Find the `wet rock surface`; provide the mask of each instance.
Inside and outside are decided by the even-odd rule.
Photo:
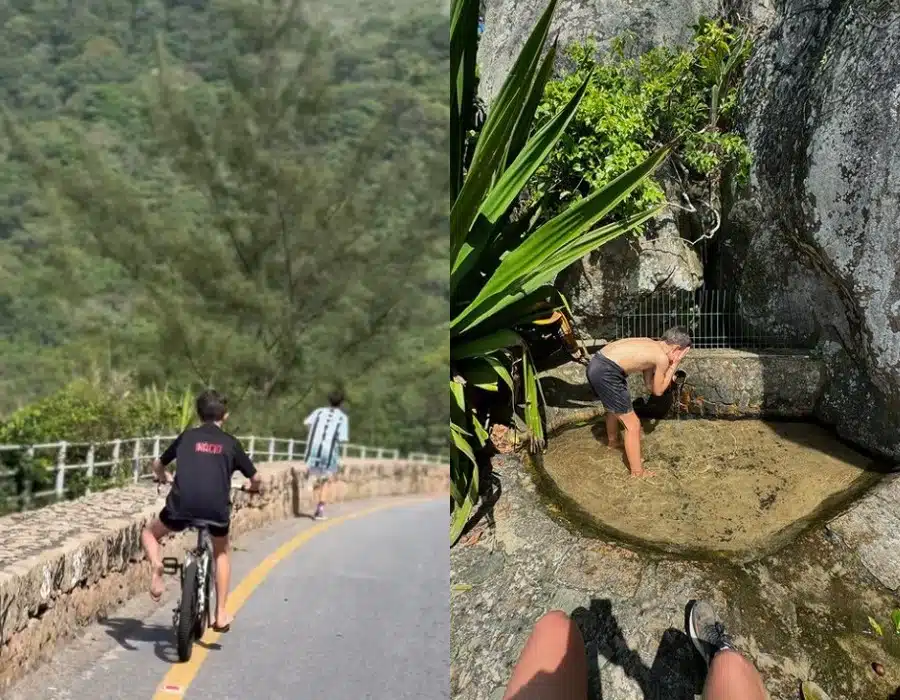
[[[515,455],[502,455],[493,460],[503,488],[492,528],[482,526],[451,552],[451,696],[463,700],[500,700],[513,666],[536,621],[549,610],[560,609],[572,615],[582,629],[588,646],[591,698],[693,700],[702,687],[704,667],[683,631],[685,605],[693,598],[710,599],[734,635],[740,648],[760,669],[772,700],[796,698],[802,681],[812,680],[837,699],[887,698],[900,682],[900,654],[886,618],[897,604],[895,596],[868,573],[848,546],[821,526],[810,531],[777,553],[744,565],[720,561],[701,562],[631,550],[618,544],[577,535],[554,506],[543,498],[528,471]],[[885,638],[873,636],[866,618],[871,615],[885,628]],[[884,677],[872,672],[873,661],[884,665]]]

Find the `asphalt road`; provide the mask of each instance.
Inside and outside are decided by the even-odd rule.
[[[168,692],[162,686],[175,661],[171,619],[176,587],[170,579],[164,605],[153,606],[146,595],[126,604],[114,617],[92,626],[77,640],[60,649],[53,660],[12,689],[7,700],[135,700],[161,697],[221,700],[327,698],[338,700],[415,698],[425,700],[449,698],[449,564],[446,499],[407,502],[320,529],[270,571],[239,610],[232,630],[210,644],[200,663],[192,659],[197,674],[187,683]],[[277,548],[318,526],[304,519],[280,523],[249,534],[236,541],[232,590]],[[328,511],[331,519],[391,502],[383,499],[335,506]]]

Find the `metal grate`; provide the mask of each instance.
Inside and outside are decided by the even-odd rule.
[[[636,337],[646,337],[659,338],[667,328],[681,325],[689,330],[696,348],[740,349],[746,350],[809,349],[809,345],[802,345],[786,335],[766,333],[746,322],[740,315],[736,295],[729,290],[701,289],[694,291],[682,291],[658,293],[641,298],[633,312],[619,317],[616,323],[617,338]]]

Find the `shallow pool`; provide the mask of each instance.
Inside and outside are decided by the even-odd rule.
[[[877,481],[886,467],[871,458],[855,451],[822,428],[813,424],[758,421],[666,420],[646,424],[642,442],[645,468],[655,471],[655,477],[631,478],[625,463],[623,450],[607,447],[603,423],[565,429],[550,439],[547,451],[535,463],[546,496],[561,505],[564,514],[583,529],[668,551],[699,555],[703,553],[739,554],[744,560],[772,551],[790,540],[812,522],[833,515]]]

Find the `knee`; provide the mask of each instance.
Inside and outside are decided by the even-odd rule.
[[[742,677],[748,674],[757,674],[755,666],[739,652],[728,649],[716,653],[712,660],[710,669],[710,673],[722,674],[728,677]]]
[[[535,625],[534,634],[549,640],[557,641],[563,644],[568,641],[575,627],[574,623],[567,614],[559,610],[553,610],[542,616]]]
[[[639,433],[641,428],[640,421],[634,413],[627,414],[621,418],[621,421],[625,430],[630,433]]]

